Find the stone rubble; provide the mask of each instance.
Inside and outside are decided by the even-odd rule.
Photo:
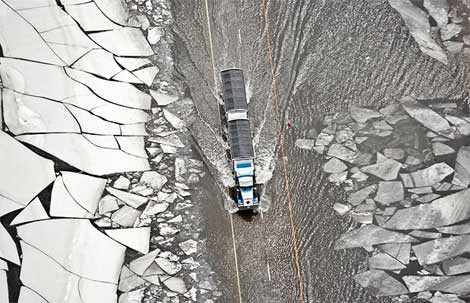
[[[467,123],[470,119],[454,103],[448,102],[443,106],[434,103],[428,104],[410,97],[406,97],[380,110],[356,107],[351,107],[348,113],[337,113],[324,118],[324,128],[312,145],[321,146],[321,150],[313,148],[313,152],[323,154],[323,150],[327,151],[322,168],[332,184],[342,185],[347,193],[347,200],[334,202],[333,208],[339,215],[351,217],[360,227],[341,235],[335,244],[335,249],[362,247],[370,253],[367,263],[369,270],[355,275],[354,279],[374,296],[394,296],[401,295],[400,300],[416,296],[431,302],[463,302],[459,297],[470,293],[470,262],[468,258],[470,251],[470,188],[470,147],[463,145],[468,139]],[[390,127],[383,123],[383,117],[404,116]],[[438,5],[434,14],[441,14],[439,3],[428,0],[425,5]],[[346,117],[349,113],[353,119],[339,119],[335,117]],[[349,141],[357,143],[346,146]]]

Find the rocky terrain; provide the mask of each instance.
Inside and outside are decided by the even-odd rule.
[[[375,296],[400,296],[400,300],[404,301],[410,296],[435,302],[466,302],[462,299],[470,294],[470,248],[468,239],[470,231],[470,147],[466,145],[470,131],[470,117],[465,115],[454,102],[420,102],[411,97],[405,97],[398,102],[377,110],[361,107],[351,107],[349,111],[326,116],[323,122],[324,127],[314,139],[297,139],[296,146],[324,155],[326,160],[322,169],[329,174],[328,181],[342,186],[346,194],[345,200],[336,202],[333,207],[339,215],[351,217],[358,225],[343,235],[335,242],[335,250],[362,247],[369,253],[368,270],[354,275],[354,280]]]

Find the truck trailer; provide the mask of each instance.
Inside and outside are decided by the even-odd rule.
[[[235,184],[233,191],[233,198],[239,210],[245,210],[249,209],[256,210],[259,205],[259,198],[256,187],[254,156],[254,150],[252,142],[249,119],[248,118],[248,109],[243,71],[238,68],[231,68],[221,71],[224,107],[224,112],[228,136],[228,141],[230,148],[230,158]]]

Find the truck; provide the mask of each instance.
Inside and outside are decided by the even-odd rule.
[[[224,117],[228,141],[230,148],[229,153],[235,184],[231,191],[234,200],[239,210],[252,210],[256,211],[259,205],[259,197],[257,189],[255,174],[254,151],[251,135],[247,101],[243,71],[239,67],[221,70],[223,107]]]

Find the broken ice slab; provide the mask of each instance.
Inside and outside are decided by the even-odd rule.
[[[440,195],[434,193],[430,193],[416,199],[417,202],[424,203],[428,203],[440,197]]]
[[[402,106],[406,110],[408,114],[427,128],[434,132],[439,134],[450,139],[454,139],[454,133],[448,121],[427,106],[423,105],[411,97],[404,97],[401,101]]]
[[[406,266],[394,258],[389,255],[385,253],[379,253],[369,258],[368,263],[370,268],[388,270],[399,270],[404,269],[407,267]]]
[[[168,180],[165,176],[158,173],[159,172],[151,171],[145,171],[140,178],[140,183],[146,184],[147,185],[158,191],[159,190],[166,184]]]
[[[158,266],[169,275],[173,275],[177,273],[182,270],[182,265],[176,262],[174,262],[166,258],[160,257],[158,257],[155,261]]]
[[[470,251],[470,235],[463,235],[437,239],[413,246],[412,248],[418,260],[421,265],[425,265],[434,264],[460,255]]]
[[[129,292],[123,293],[119,296],[119,303],[138,303],[142,302],[146,288],[141,288]]]
[[[380,178],[384,180],[393,180],[397,178],[398,173],[402,166],[400,162],[386,157],[380,153],[377,153],[377,159],[376,164],[371,165],[362,167],[361,171],[365,173],[371,174]]]
[[[50,160],[42,158],[5,133],[0,131],[0,165],[1,169],[0,178],[0,195],[22,205],[26,205],[56,178],[54,170],[54,163]]]
[[[297,139],[295,142],[295,144],[298,148],[310,150],[313,149],[313,148],[315,144],[315,140],[309,139]]]
[[[466,136],[470,135],[470,123],[467,121],[461,118],[449,115],[446,115],[445,117],[451,124],[455,126],[461,135]]]
[[[386,253],[399,261],[403,264],[409,264],[410,258],[411,244],[409,243],[391,243],[389,244],[383,244],[379,246],[380,249]]]
[[[462,300],[458,298],[459,297],[455,294],[443,294],[439,292],[435,292],[433,297],[430,300],[431,303],[464,303],[466,302]]]
[[[74,106],[69,104],[65,104],[66,108],[76,121],[79,125],[80,129],[77,133],[81,133],[79,132],[95,135],[120,135],[121,133],[120,125],[116,123],[110,122],[105,119],[90,112]],[[62,133],[65,131],[59,131]]]
[[[37,61],[61,66],[66,65],[52,50],[42,38],[33,26],[19,15],[19,14],[2,1],[0,1],[0,10],[2,13],[2,18],[0,18],[0,36],[2,36],[2,46],[3,56],[9,57],[22,58],[29,60]],[[16,29],[14,31],[10,30],[12,26]],[[16,2],[14,7],[21,7],[21,5],[18,6]],[[27,4],[27,2],[22,0],[23,4]]]
[[[18,303],[48,303],[46,300],[37,293],[29,288],[24,286],[21,286],[20,292],[19,294]],[[7,302],[9,301],[4,301]]]
[[[125,68],[129,71],[133,71],[142,67],[146,65],[150,65],[151,61],[147,58],[143,57],[139,58],[127,57],[121,57],[115,56],[116,61]],[[150,93],[152,97],[156,99],[156,96],[158,96],[158,92],[154,90],[150,90]],[[157,99],[158,106],[159,105],[161,105],[158,101]],[[163,104],[166,105],[168,104]]]
[[[145,254],[149,253],[150,231],[150,227],[142,227],[138,228],[116,229],[109,229],[104,232],[110,237],[120,243],[128,247]]]
[[[378,188],[374,200],[382,204],[387,205],[400,201],[404,199],[404,190],[402,182],[398,181],[382,181],[378,183]]]
[[[411,34],[417,43],[421,51],[446,65],[448,62],[446,54],[432,37],[428,14],[419,7],[414,5],[412,1],[408,0],[405,1],[401,0],[388,0],[391,6],[401,15]]]
[[[109,0],[96,0],[94,1],[99,8],[109,19],[118,24],[123,25],[128,25],[129,16],[129,12],[127,6],[125,2]]]
[[[115,62],[113,55],[105,50],[101,49],[93,49],[73,64],[72,68],[90,73],[107,79],[111,79],[115,75],[122,71],[121,67]]]
[[[126,205],[125,205],[113,213],[111,217],[111,220],[121,226],[128,227],[133,227],[136,222],[142,213],[142,212],[131,207]]]
[[[128,269],[127,266],[123,266],[118,287],[118,290],[122,292],[128,292],[134,289],[144,286],[145,282],[145,280],[144,280],[136,274]]]
[[[41,202],[38,198],[35,198],[32,202],[27,205],[15,218],[11,223],[10,225],[16,225],[28,222],[49,219],[49,217],[46,212]]]
[[[425,204],[399,210],[385,223],[384,227],[390,229],[404,230],[413,229],[424,229],[440,227],[457,223],[470,217],[470,203],[467,202],[470,198],[470,188],[441,198],[440,198],[428,204]]]
[[[163,109],[163,114],[165,118],[170,124],[173,128],[178,130],[182,129],[185,125],[185,123],[179,118],[175,115],[169,111],[165,109]]]
[[[151,66],[133,72],[133,74],[149,87],[153,84],[154,79],[159,71],[159,68],[155,66]]]
[[[353,205],[358,205],[362,202],[373,193],[377,190],[377,185],[373,184],[353,193],[348,196],[347,201]]]
[[[98,208],[99,209],[98,211],[99,215],[103,215],[107,213],[112,212],[119,209],[118,200],[117,198],[110,195],[106,195],[100,200]]]
[[[333,143],[329,148],[327,154],[328,156],[335,157],[344,161],[348,162],[352,162],[358,156],[357,152],[354,151],[340,144],[336,143]]]
[[[109,187],[105,188],[109,193],[133,208],[137,208],[146,203],[147,203],[148,199],[148,198],[137,195]]]
[[[353,105],[350,109],[350,113],[352,118],[357,122],[362,123],[366,122],[370,119],[381,117],[382,117],[382,114],[374,110],[366,108],[354,106]]]
[[[323,165],[323,170],[328,173],[338,173],[342,172],[347,169],[347,166],[340,160],[336,158],[331,158],[330,160]]]
[[[383,151],[385,157],[397,160],[399,160],[403,159],[405,155],[405,151],[403,149],[399,148],[385,148]]]
[[[120,125],[121,129],[122,135],[135,136],[148,136],[148,134],[145,128],[145,124],[143,123],[134,123],[136,124],[132,124]]]
[[[88,279],[110,283],[117,283],[119,276],[121,266],[124,260],[125,247],[111,239],[99,231],[87,219],[53,219],[28,223],[17,227],[18,234],[21,239],[29,245],[33,246],[75,275]],[[37,278],[37,268],[33,265],[34,276],[34,280],[42,280]]]
[[[143,171],[151,169],[147,159],[130,155],[120,150],[101,148],[94,145],[81,135],[77,134],[38,134],[36,135],[23,135],[15,137],[19,140],[30,144],[40,149],[85,172],[95,175],[103,175],[131,171]],[[72,150],[70,146],[74,147]]]
[[[439,233],[424,231],[419,230],[415,230],[409,233],[409,235],[417,238],[422,238],[433,239],[440,238],[442,235]]]
[[[408,188],[407,191],[417,194],[426,194],[431,193],[433,192],[433,188],[430,186],[428,186],[426,187]]]
[[[445,27],[441,28],[440,33],[443,41],[448,40],[455,36],[456,36],[462,31],[463,27],[462,25],[454,23],[448,23]]]
[[[128,107],[147,110],[150,109],[151,100],[151,96],[139,90],[134,86],[127,83],[105,80],[97,77],[91,74],[70,68],[66,68],[65,70],[68,76],[76,81],[89,87],[95,94],[112,103]]]
[[[14,211],[21,209],[25,207],[25,205],[18,203],[12,200],[7,198],[0,195],[0,217],[1,217]]]
[[[444,276],[405,276],[404,275],[403,280],[411,293],[419,292],[428,290],[433,289],[432,287],[448,279],[448,277]]]
[[[26,133],[38,133],[63,132],[80,133],[81,131],[79,124],[74,117],[63,104],[43,98],[25,95],[17,93],[9,89],[3,89],[2,97],[3,99],[3,113],[4,121],[10,132],[16,135]]]
[[[66,5],[64,6],[67,13],[76,20],[84,31],[100,31],[116,29],[122,27],[117,24],[113,22],[105,16],[94,2],[89,2],[75,5]]]
[[[188,291],[186,287],[185,283],[183,279],[178,277],[171,277],[163,281],[163,284],[169,289],[177,293],[182,294],[186,293]]]
[[[91,302],[116,303],[117,298],[117,279],[113,282],[103,281],[90,279],[82,276],[80,272],[71,272],[66,263],[58,263],[56,259],[51,258],[51,254],[42,251],[34,246],[21,241],[21,246],[23,254],[23,263],[21,268],[20,279],[24,286],[32,289],[43,297],[49,303],[59,303],[68,302],[72,303]],[[66,248],[71,252],[73,258],[74,250],[85,256],[87,251],[91,260],[96,254],[96,247],[90,247],[89,249],[79,248],[72,245]],[[122,263],[122,259],[120,263],[112,265],[116,270]],[[103,269],[103,265],[95,264],[98,266],[96,270]],[[88,267],[86,263],[80,263],[81,266]],[[69,259],[68,263],[73,263],[77,260],[72,261]],[[38,279],[38,272],[42,273]],[[107,252],[112,254],[112,251]]]
[[[156,249],[151,252],[130,262],[129,269],[133,272],[140,276],[144,275],[144,273],[154,262],[157,256],[160,252],[160,249]]]
[[[442,268],[445,274],[448,275],[456,275],[458,274],[470,272],[470,259],[461,257],[459,257],[452,259],[443,261],[442,264]]]
[[[143,84],[142,80],[141,80],[135,76],[135,75],[130,72],[126,70],[122,70],[122,71],[112,77],[112,80],[120,81],[121,82],[125,82],[133,84]]]
[[[470,223],[464,223],[466,224],[455,225],[436,228],[439,232],[449,234],[459,235],[468,234],[470,233]]]
[[[455,150],[451,147],[443,143],[439,142],[433,142],[432,145],[433,152],[435,156],[440,156],[447,155],[455,153]]]
[[[375,225],[367,225],[351,231],[342,235],[335,243],[335,249],[341,249],[357,247],[370,247],[373,245],[389,243],[413,243],[418,241],[414,238],[404,234],[384,229]]]
[[[452,181],[453,184],[461,186],[468,187],[470,183],[470,146],[461,146],[458,151],[455,163],[455,173],[454,177]]]
[[[9,292],[8,287],[7,274],[6,270],[0,270],[0,302],[9,302]]]
[[[145,142],[143,137],[141,136],[117,136],[115,137],[118,143],[121,150],[129,154],[139,157],[144,158],[148,158],[148,156],[145,150]]]
[[[438,284],[431,287],[432,290],[436,290],[461,296],[468,295],[470,292],[470,275],[463,275],[459,276],[452,276]]]
[[[448,21],[448,15],[447,15],[449,8],[449,4],[448,6],[447,0],[424,0],[424,6],[436,22],[438,28],[441,28],[447,25]]]
[[[153,51],[140,29],[125,27],[108,31],[89,34],[90,38],[103,48],[118,56],[141,57],[146,57],[152,55]]]
[[[414,172],[407,174],[399,174],[402,180],[405,187],[422,187],[431,186],[441,181],[454,172],[454,170],[450,166],[445,163],[437,163],[427,168]]]
[[[366,288],[371,295],[380,297],[383,296],[389,296],[396,295],[405,294],[409,292],[407,288],[400,282],[394,278],[384,271],[380,270],[371,270],[354,275],[354,280],[363,287]]]
[[[11,236],[2,224],[0,224],[0,257],[6,260],[15,264],[20,265],[20,261],[16,245],[12,237]]]

